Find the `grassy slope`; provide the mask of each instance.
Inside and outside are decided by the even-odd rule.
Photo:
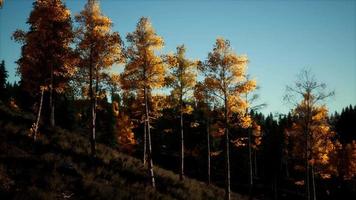
[[[0,199],[224,199],[224,192],[221,188],[210,186],[198,181],[190,179],[180,182],[178,176],[172,172],[161,168],[155,167],[157,186],[156,190],[149,186],[147,171],[140,160],[121,153],[104,145],[98,145],[98,158],[94,160],[89,157],[89,142],[86,136],[81,133],[72,133],[59,128],[51,129],[42,129],[40,138],[34,143],[27,135],[27,131],[34,119],[31,114],[12,111],[0,104]],[[233,199],[243,199],[239,194],[232,194]]]

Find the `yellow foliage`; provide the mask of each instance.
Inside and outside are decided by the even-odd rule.
[[[240,118],[241,122],[240,120],[240,126],[245,129],[251,127],[252,123],[252,120],[250,116],[248,115],[246,115]]]
[[[13,39],[22,44],[21,53],[21,57],[17,62],[19,66],[18,71],[21,76],[21,80],[24,84],[24,88],[31,94],[36,95],[40,86],[52,87],[55,93],[63,93],[68,86],[68,79],[72,77],[74,73],[77,59],[76,59],[71,47],[74,36],[72,28],[70,12],[60,0],[38,0],[33,3],[33,8],[28,19],[28,23],[30,27],[28,32],[18,30],[13,33]],[[51,80],[53,80],[54,85],[51,85]]]
[[[187,114],[191,114],[193,111],[194,110],[192,106],[190,105],[185,105],[187,106],[183,107],[183,113]]]
[[[246,72],[247,71],[248,57],[244,55],[238,55],[232,51],[229,41],[222,38],[217,38],[213,50],[209,53],[207,61],[203,64],[200,67],[206,77],[204,81],[204,85],[214,98],[217,101],[227,110],[227,118],[231,117],[233,113],[237,113],[239,118],[238,121],[241,121],[240,125],[244,128],[250,127],[252,120],[248,118],[244,118],[246,110],[249,106],[248,102],[243,97],[256,88],[256,80],[248,80]]]
[[[310,159],[307,161],[314,166],[316,175],[317,173],[324,177],[330,176],[331,173],[336,173],[336,170],[332,162],[337,150],[340,148],[340,144],[335,138],[335,132],[332,131],[328,122],[328,109],[324,106],[319,106],[315,105],[311,106],[310,102],[306,101],[309,99],[303,99],[299,105],[294,109],[294,113],[296,120],[293,124],[291,128],[286,131],[289,137],[289,143],[293,143],[292,155],[300,159],[305,159],[305,147],[306,143],[305,130],[308,129],[308,138],[310,149]],[[311,120],[307,121],[309,115]],[[306,98],[310,96],[305,96]]]
[[[133,150],[133,148],[136,143],[135,137],[133,132],[132,131],[132,130],[134,127],[133,123],[131,121],[127,115],[121,114],[120,114],[117,119],[116,125],[117,135],[117,141],[119,145],[119,148],[124,151],[127,152],[131,153]]]
[[[149,20],[143,17],[138,23],[135,31],[127,35],[127,39],[130,44],[127,51],[127,56],[129,61],[125,67],[125,69],[121,76],[121,82],[124,89],[132,90],[139,89],[145,89],[143,88],[153,89],[162,87],[164,84],[164,76],[166,70],[160,57],[155,55],[155,51],[160,49],[163,45],[163,39],[156,34]]]

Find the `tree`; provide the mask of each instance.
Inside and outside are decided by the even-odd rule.
[[[119,145],[119,149],[120,149],[125,152],[131,153],[133,151],[133,147],[136,143],[136,142],[133,131],[131,130],[135,127],[134,126],[132,122],[128,116],[123,113],[125,112],[120,111],[118,102],[115,101],[112,103],[113,107],[113,111],[114,115],[116,118],[116,128],[115,130],[117,138],[117,142]]]
[[[206,86],[201,82],[200,82],[195,85],[194,94],[194,96],[198,104],[197,107],[201,109],[203,113],[203,116],[205,116],[206,126],[206,136],[207,156],[207,185],[211,184],[211,153],[212,155],[211,148],[211,135],[210,137],[211,131],[211,114],[212,116],[211,106],[213,102],[214,99],[212,98],[210,93]]]
[[[139,101],[143,100],[142,104],[144,105],[144,121],[145,125],[144,138],[144,163],[147,159],[148,163],[149,173],[151,181],[151,185],[155,188],[155,181],[153,169],[151,137],[151,128],[150,121],[152,108],[150,106],[152,90],[162,87],[164,83],[164,79],[165,69],[161,58],[155,55],[155,51],[161,48],[164,42],[162,38],[156,34],[148,18],[142,17],[139,21],[134,32],[128,34],[127,39],[130,45],[127,49],[128,62],[121,77],[123,88],[127,90],[136,91]],[[146,133],[148,138],[147,145],[148,149],[146,153]]]
[[[231,117],[233,113],[237,113],[238,117],[243,123],[239,124],[243,127],[250,126],[249,121],[245,114],[248,104],[242,95],[244,95],[255,89],[257,83],[253,80],[248,80],[246,74],[246,69],[248,61],[247,56],[240,56],[233,52],[230,46],[230,42],[222,38],[218,38],[214,46],[213,51],[209,53],[207,61],[200,66],[202,71],[206,76],[204,81],[207,88],[217,100],[217,101],[222,107],[224,111],[224,120],[223,125],[225,140],[225,160],[226,186],[225,191],[226,199],[230,199],[230,161],[229,150],[230,152],[229,144],[230,142],[228,129],[230,125],[229,117]]]
[[[89,76],[89,87],[88,85],[91,113],[90,127],[91,133],[90,135],[91,151],[92,156],[95,156],[96,148],[96,120],[97,100],[100,94],[99,88],[102,70],[110,67],[114,64],[124,62],[124,57],[122,51],[122,42],[118,32],[112,32],[111,29],[113,25],[112,21],[101,13],[99,2],[96,0],[88,0],[83,11],[81,11],[79,15],[76,16],[76,20],[79,24],[79,27],[77,31],[77,50],[80,56],[80,62],[79,64],[80,70],[84,76]]]
[[[173,99],[178,100],[179,111],[180,115],[180,142],[181,140],[180,149],[180,180],[184,180],[184,137],[183,116],[186,110],[185,105],[185,101],[190,91],[192,91],[195,85],[196,81],[196,76],[195,69],[197,62],[191,61],[185,58],[185,53],[186,49],[184,45],[182,45],[177,47],[177,52],[173,55],[171,54],[167,56],[167,62],[171,69],[171,72],[168,78],[169,85],[172,89],[173,87],[172,94]]]
[[[314,200],[316,199],[315,182],[315,168],[318,167],[328,166],[330,154],[334,152],[338,146],[337,142],[334,142],[335,133],[331,129],[328,120],[327,109],[325,105],[320,105],[321,102],[335,93],[331,92],[325,92],[326,84],[317,82],[314,76],[307,70],[302,70],[294,86],[287,86],[287,93],[283,99],[296,103],[293,111],[294,119],[295,120],[291,128],[287,132],[290,138],[290,142],[294,143],[292,152],[295,156],[305,161],[305,170],[306,174],[305,178],[306,194],[306,198],[309,200],[311,197],[310,189],[312,189],[312,195]],[[318,172],[322,174],[323,170]]]
[[[356,177],[356,142],[355,140],[350,143],[345,145],[344,150],[344,165],[345,169],[342,170],[346,171],[344,173],[344,179],[349,180],[355,177]]]
[[[8,74],[5,67],[5,62],[3,59],[0,65],[0,96],[2,99],[3,101],[5,98],[5,94],[6,82],[8,75]]]
[[[256,159],[256,155],[258,147],[261,143],[261,128],[256,119],[254,119],[254,112],[257,110],[266,106],[266,104],[262,104],[255,105],[250,107],[252,108],[246,108],[245,117],[242,119],[249,120],[252,122],[242,123],[248,125],[244,127],[246,129],[248,137],[248,145],[249,175],[250,195],[252,195],[253,181],[253,173],[252,154],[254,154],[255,166],[255,171],[257,171]],[[254,104],[257,99],[260,98],[258,94],[249,95],[247,92],[245,95],[245,101],[250,105]],[[246,80],[249,80],[248,76]],[[247,116],[249,115],[253,117],[251,117]]]
[[[54,95],[63,93],[67,87],[69,78],[73,75],[75,68],[73,67],[75,59],[73,52],[70,46],[74,38],[72,27],[70,12],[60,0],[38,0],[33,3],[33,9],[27,22],[30,26],[28,33],[21,30],[14,31],[13,38],[24,45],[22,47],[21,58],[16,62],[19,66],[18,71],[21,76],[21,80],[25,89],[31,94],[35,96],[39,94],[40,88],[45,88],[49,92],[50,122],[51,126],[55,126],[55,110]]]

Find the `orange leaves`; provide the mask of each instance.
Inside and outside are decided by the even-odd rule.
[[[185,114],[191,114],[193,111],[194,110],[192,106],[188,105],[187,105],[183,107],[183,111],[181,111]]]
[[[40,0],[34,2],[32,10],[27,23],[30,25],[30,31],[26,32],[19,30],[15,31],[12,36],[14,40],[23,44],[21,56],[17,63],[19,66],[18,71],[20,74],[25,87],[31,94],[37,94],[39,86],[50,86],[52,81],[54,83],[51,88],[57,93],[62,93],[67,88],[69,79],[73,76],[75,69],[75,56],[71,47],[70,46],[74,36],[71,23],[70,12],[60,0]]]
[[[130,44],[127,51],[128,62],[126,66],[124,71],[121,76],[122,84],[125,89],[133,90],[146,88],[153,89],[162,87],[164,84],[165,78],[164,80],[165,68],[162,59],[158,56],[155,55],[155,50],[160,49],[163,45],[163,39],[156,34],[151,24],[147,18],[141,18],[136,27],[135,31],[127,35],[127,39]]]
[[[117,112],[116,125],[117,137],[117,141],[121,150],[131,153],[133,150],[134,145],[137,143],[135,137],[135,136],[132,130],[134,126],[129,117],[126,115],[122,113],[119,114],[115,104],[113,104],[114,114],[115,112],[114,116]]]
[[[252,120],[250,116],[249,115],[245,115],[245,116],[240,117],[240,126],[245,129],[250,127],[252,123]]]
[[[258,149],[258,145],[259,146],[261,145],[262,139],[261,126],[259,125],[255,122],[253,122],[252,125],[252,132],[253,140],[251,144],[253,149]]]
[[[336,174],[335,163],[332,163],[336,153],[341,146],[335,138],[335,133],[331,129],[328,120],[328,109],[324,106],[312,105],[313,95],[309,93],[309,94],[303,96],[304,98],[296,108],[294,109],[295,121],[292,126],[287,132],[289,137],[289,141],[292,145],[292,152],[293,156],[302,159],[308,159],[308,161],[315,169],[315,173],[323,177],[328,177],[335,172]],[[309,148],[308,158],[305,157],[305,147],[307,144]]]
[[[82,60],[81,67],[88,68],[90,64],[92,67],[105,68],[109,67],[114,64],[123,62],[122,43],[121,39],[118,33],[111,31],[112,25],[112,21],[101,13],[99,5],[97,1],[89,1],[86,5],[83,11],[79,12],[81,13],[75,17],[77,21],[80,25],[77,31],[77,35],[79,42],[77,45],[78,49],[81,53]],[[91,63],[88,63],[90,59]]]
[[[204,82],[206,89],[210,91],[213,95],[225,108],[228,112],[228,117],[230,117],[232,113],[238,113],[238,115],[241,119],[241,124],[243,128],[249,127],[252,121],[243,118],[246,110],[249,106],[248,102],[241,96],[253,91],[256,87],[256,80],[247,80],[246,69],[248,61],[247,56],[240,56],[233,52],[230,46],[230,42],[222,38],[217,38],[217,39],[212,52],[208,54],[208,59],[202,66],[203,73],[206,75]],[[226,98],[227,102],[223,102]]]

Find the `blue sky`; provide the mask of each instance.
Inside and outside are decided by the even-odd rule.
[[[240,54],[248,54],[250,61],[248,72],[256,78],[261,88],[258,92],[261,96],[260,101],[269,105],[261,111],[265,113],[274,112],[286,113],[291,106],[282,102],[286,84],[291,85],[299,71],[303,68],[310,68],[319,81],[326,82],[330,90],[335,90],[336,95],[326,102],[332,113],[350,104],[356,105],[356,1],[348,0],[341,0],[277,1],[270,0],[264,1],[228,0],[224,1],[202,0],[136,0],[102,0],[101,5],[103,13],[111,18],[114,23],[114,30],[119,32],[123,38],[135,29],[136,23],[141,16],[149,17],[158,34],[164,38],[166,44],[161,53],[171,52],[175,50],[176,46],[184,43],[187,48],[187,57],[204,60],[214,44],[215,39],[219,36],[229,39],[234,50]],[[10,39],[11,33],[18,28],[27,30],[26,20],[31,10],[33,0],[5,0],[4,6],[0,11],[0,59],[4,59],[10,75],[10,81],[19,79],[15,76],[16,66],[15,61],[20,57],[20,46]],[[78,13],[83,7],[86,1],[82,0],[65,0],[66,4],[73,14]]]

